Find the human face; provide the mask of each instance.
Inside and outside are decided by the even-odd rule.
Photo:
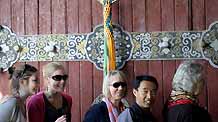
[[[48,87],[50,91],[54,93],[61,92],[63,91],[66,83],[66,79],[64,78],[62,78],[62,76],[65,77],[67,76],[64,71],[63,69],[59,69],[55,71],[54,71],[52,75],[48,77]],[[59,78],[55,78],[57,75],[58,77],[61,76],[61,79],[60,80],[56,80]]]
[[[150,106],[154,103],[157,90],[156,85],[153,83],[149,81],[144,80],[140,83],[140,87],[139,85],[138,89],[133,89],[133,94],[134,94],[136,98],[136,102],[140,107],[145,108],[150,108]]]
[[[110,82],[109,87],[111,98],[111,99],[116,100],[120,100],[124,97],[127,87],[126,89],[127,85],[126,87],[126,81],[125,81],[117,75],[113,75],[115,76],[111,76],[109,79]]]
[[[29,81],[28,86],[30,95],[36,94],[39,88],[40,82],[39,83],[38,78],[36,74],[32,75],[30,78],[29,76]]]
[[[39,85],[38,78],[36,73],[32,74],[32,75],[27,77],[19,82],[20,84],[20,88],[19,90],[20,94],[25,95],[23,96],[27,96],[32,95],[36,93],[39,87]]]

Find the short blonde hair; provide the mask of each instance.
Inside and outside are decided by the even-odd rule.
[[[65,72],[65,69],[63,65],[61,64],[63,63],[57,62],[51,62],[43,66],[43,77],[45,78],[51,76],[55,71],[59,69],[63,69]]]
[[[122,71],[116,70],[111,70],[113,71],[109,71],[107,75],[105,77],[103,83],[102,92],[105,97],[110,97],[111,95],[109,89],[110,81],[110,77],[114,76],[118,76],[119,77],[126,82],[127,80],[125,75]],[[124,98],[126,96],[127,92],[127,87],[125,93]]]

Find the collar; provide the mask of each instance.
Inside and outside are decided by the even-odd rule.
[[[135,113],[139,114],[140,115],[152,115],[151,110],[150,112],[150,108],[144,109],[139,106],[135,101],[131,107]]]

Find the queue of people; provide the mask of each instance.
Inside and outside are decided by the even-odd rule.
[[[63,65],[59,62],[51,62],[43,66],[42,72],[43,76],[43,83],[45,83],[45,90],[39,92],[39,84],[38,71],[34,66],[27,64],[22,65],[16,68],[12,67],[9,70],[10,94],[0,99],[0,122],[71,122],[72,118],[71,112],[72,104],[72,100],[71,96],[63,92],[68,81],[68,75]],[[127,89],[127,82],[128,80],[123,72],[118,70],[111,71],[104,77],[102,90],[102,94],[97,103],[91,105],[83,118],[82,122],[157,122],[157,118],[155,118],[155,113],[152,113],[152,108],[155,102],[159,102],[160,101],[155,101],[158,90],[158,80],[153,76],[147,74],[136,76],[132,83],[132,89]],[[205,71],[202,65],[198,63],[190,61],[184,61],[178,68],[174,76],[172,83],[172,90],[170,95],[164,106],[160,111],[163,109],[163,114],[164,122],[212,122],[211,118],[207,110],[199,106],[197,98],[205,84]],[[135,98],[135,102],[129,106],[125,98],[127,95],[127,90],[131,91]]]

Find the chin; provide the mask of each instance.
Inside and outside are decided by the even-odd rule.
[[[146,108],[150,108],[150,105],[145,105],[142,107]]]
[[[58,87],[53,90],[56,92],[63,92],[63,88],[62,87]]]
[[[144,103],[143,107],[148,108],[150,108],[151,104],[145,103]]]
[[[116,98],[121,99],[125,96],[119,96]]]
[[[123,98],[119,97],[115,97],[114,100],[121,100]]]
[[[30,93],[30,95],[33,95],[37,93],[38,92],[34,92]]]

